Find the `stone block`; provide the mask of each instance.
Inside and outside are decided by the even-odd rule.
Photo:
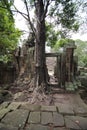
[[[87,75],[85,76],[84,74],[83,76],[79,76],[79,79],[81,83],[81,85],[87,87]]]
[[[3,102],[0,106],[0,110],[7,107],[10,103],[8,102]]]
[[[75,114],[78,115],[83,116],[87,116],[87,109],[83,107],[75,107],[74,110]]]
[[[53,124],[53,121],[52,112],[42,112],[41,115],[41,124],[47,125],[45,124]]]
[[[28,123],[40,123],[40,112],[30,112],[29,119],[28,118]]]
[[[53,122],[54,126],[59,126],[57,127],[61,126],[64,126],[64,119],[62,115],[57,113],[58,112],[53,112]]]
[[[25,109],[31,111],[40,111],[41,106],[39,105],[34,105],[27,103],[22,105],[21,105],[20,109]]]
[[[29,114],[29,111],[27,110],[16,110],[11,112],[9,112],[2,120],[2,124],[3,122],[6,126],[7,125],[20,128],[24,128],[26,122]]]
[[[18,128],[17,127],[13,127],[7,126],[3,124],[0,123],[0,130],[18,130]]]
[[[0,111],[0,121],[10,110],[6,108],[2,109]]]
[[[59,112],[60,113],[66,115],[74,115],[74,112],[72,106],[66,104],[62,104],[58,106],[57,105]]]
[[[56,112],[57,111],[56,106],[41,106],[41,111],[51,111]]]
[[[47,126],[38,125],[30,124],[31,125],[24,130],[49,130]]]
[[[9,110],[15,110],[20,107],[21,103],[19,102],[12,102],[8,107]]]
[[[65,123],[67,128],[78,130],[87,130],[87,118],[82,117],[78,116],[66,116],[65,119]]]

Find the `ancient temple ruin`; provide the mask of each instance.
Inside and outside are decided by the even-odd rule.
[[[56,77],[57,82],[56,87],[61,88],[67,90],[76,90],[77,88],[76,79],[77,75],[77,71],[78,59],[75,55],[74,57],[74,51],[76,48],[75,43],[69,43],[63,47],[63,52],[61,53],[46,53],[45,55],[47,60],[47,57],[51,57],[53,59],[55,58],[56,59],[56,63],[54,69],[53,67],[54,74],[55,79]],[[15,52],[14,56],[15,68],[14,70],[10,70],[11,72],[11,76],[8,76],[12,78],[13,79],[9,81],[13,83],[16,78],[16,76],[20,77],[20,82],[22,77],[23,79],[21,80],[23,80],[27,79],[29,83],[29,81],[34,75],[34,47],[30,47],[25,44],[21,49],[19,46]],[[50,77],[48,73],[46,79],[47,84],[51,86],[50,79]],[[52,62],[52,68],[53,66],[54,62],[53,64]],[[49,67],[48,65],[47,72]],[[54,86],[55,88],[55,83]],[[53,60],[52,61],[53,63]],[[7,83],[7,80],[6,81]]]
[[[67,90],[73,90],[77,89],[76,81],[77,71],[78,58],[75,56],[74,55],[74,51],[76,48],[75,43],[70,43],[66,45],[63,47],[63,52],[61,53],[46,53],[46,57],[54,57],[52,58],[56,57],[56,65],[54,69],[54,75],[57,79],[58,81],[58,85],[56,85],[57,87],[66,89]],[[50,83],[48,80],[47,82],[50,84]]]

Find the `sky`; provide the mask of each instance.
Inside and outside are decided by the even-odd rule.
[[[22,30],[24,30],[28,32],[27,24],[25,20],[20,14],[16,13],[15,17],[14,15],[15,19],[15,23],[16,27]],[[81,29],[79,33],[73,33],[72,36],[73,39],[80,39],[84,41],[87,41],[87,33],[85,33],[85,34],[81,32]],[[24,12],[25,13],[26,13],[23,2],[20,0],[15,0],[15,5],[17,9]],[[22,38],[25,39],[27,38],[28,34],[27,32]],[[85,16],[85,14],[82,14],[83,19]]]
[[[28,33],[28,30],[27,23],[25,19],[24,20],[23,16],[20,15],[22,14],[17,13],[16,12],[14,16],[15,20],[15,23],[16,27],[20,29],[21,30],[25,30],[26,31],[25,34],[20,38],[22,39],[26,39],[28,35],[27,31]],[[23,2],[20,0],[15,0],[14,5],[15,3],[15,5],[18,10],[23,12],[26,13]]]

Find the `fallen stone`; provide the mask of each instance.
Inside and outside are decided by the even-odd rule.
[[[15,100],[19,98],[19,97],[23,95],[23,92],[19,92],[13,95],[15,96],[13,97],[14,99]]]
[[[53,112],[53,122],[54,126],[64,126],[64,120],[62,115],[57,113],[58,112]]]
[[[45,124],[53,124],[53,121],[52,112],[42,112],[41,115],[41,124],[47,125]]]
[[[75,90],[74,86],[72,82],[66,82],[65,87],[67,91],[73,91],[71,92],[75,91]]]
[[[66,116],[65,119],[65,123],[67,128],[78,130],[87,130],[87,118],[82,117],[78,116]]]
[[[0,121],[10,110],[6,108],[4,108],[0,110]]]
[[[3,124],[8,125],[19,128],[24,128],[26,122],[28,117],[29,111],[27,110],[16,110],[11,112],[10,112],[2,119],[2,123],[5,123]]]
[[[12,102],[8,107],[9,110],[15,110],[20,107],[21,103],[19,102]]]
[[[72,106],[70,106],[66,104],[62,104],[58,106],[57,106],[60,114],[61,114],[68,115],[66,114],[70,115],[74,115],[74,112]]]
[[[7,107],[10,103],[8,102],[3,102],[0,106],[0,110]]]
[[[49,130],[47,126],[38,125],[30,124],[29,128],[24,129],[26,130]]]
[[[81,85],[87,87],[87,75],[81,75],[83,76],[79,76],[79,79],[81,83]]]
[[[29,119],[28,118],[28,123],[40,123],[40,112],[30,112]]]
[[[12,99],[12,94],[7,90],[0,90],[0,103],[1,103],[7,99],[11,99],[10,98]]]
[[[56,106],[41,106],[41,111],[51,111],[56,112],[57,111]]]
[[[25,109],[31,111],[40,111],[41,106],[39,105],[34,105],[27,103],[22,105],[21,105],[20,109]]]
[[[87,109],[86,109],[83,107],[75,107],[74,110],[75,114],[81,116],[87,116]]]

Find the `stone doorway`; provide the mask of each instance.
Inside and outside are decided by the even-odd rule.
[[[46,63],[49,77],[49,78],[48,82],[47,80],[48,84],[53,85],[58,87],[60,82],[59,79],[58,75],[59,76],[58,72],[59,74],[60,72],[59,68],[60,68],[58,64],[60,61],[60,57],[59,59],[60,55],[57,53],[46,53]],[[56,71],[56,75],[55,73]]]

